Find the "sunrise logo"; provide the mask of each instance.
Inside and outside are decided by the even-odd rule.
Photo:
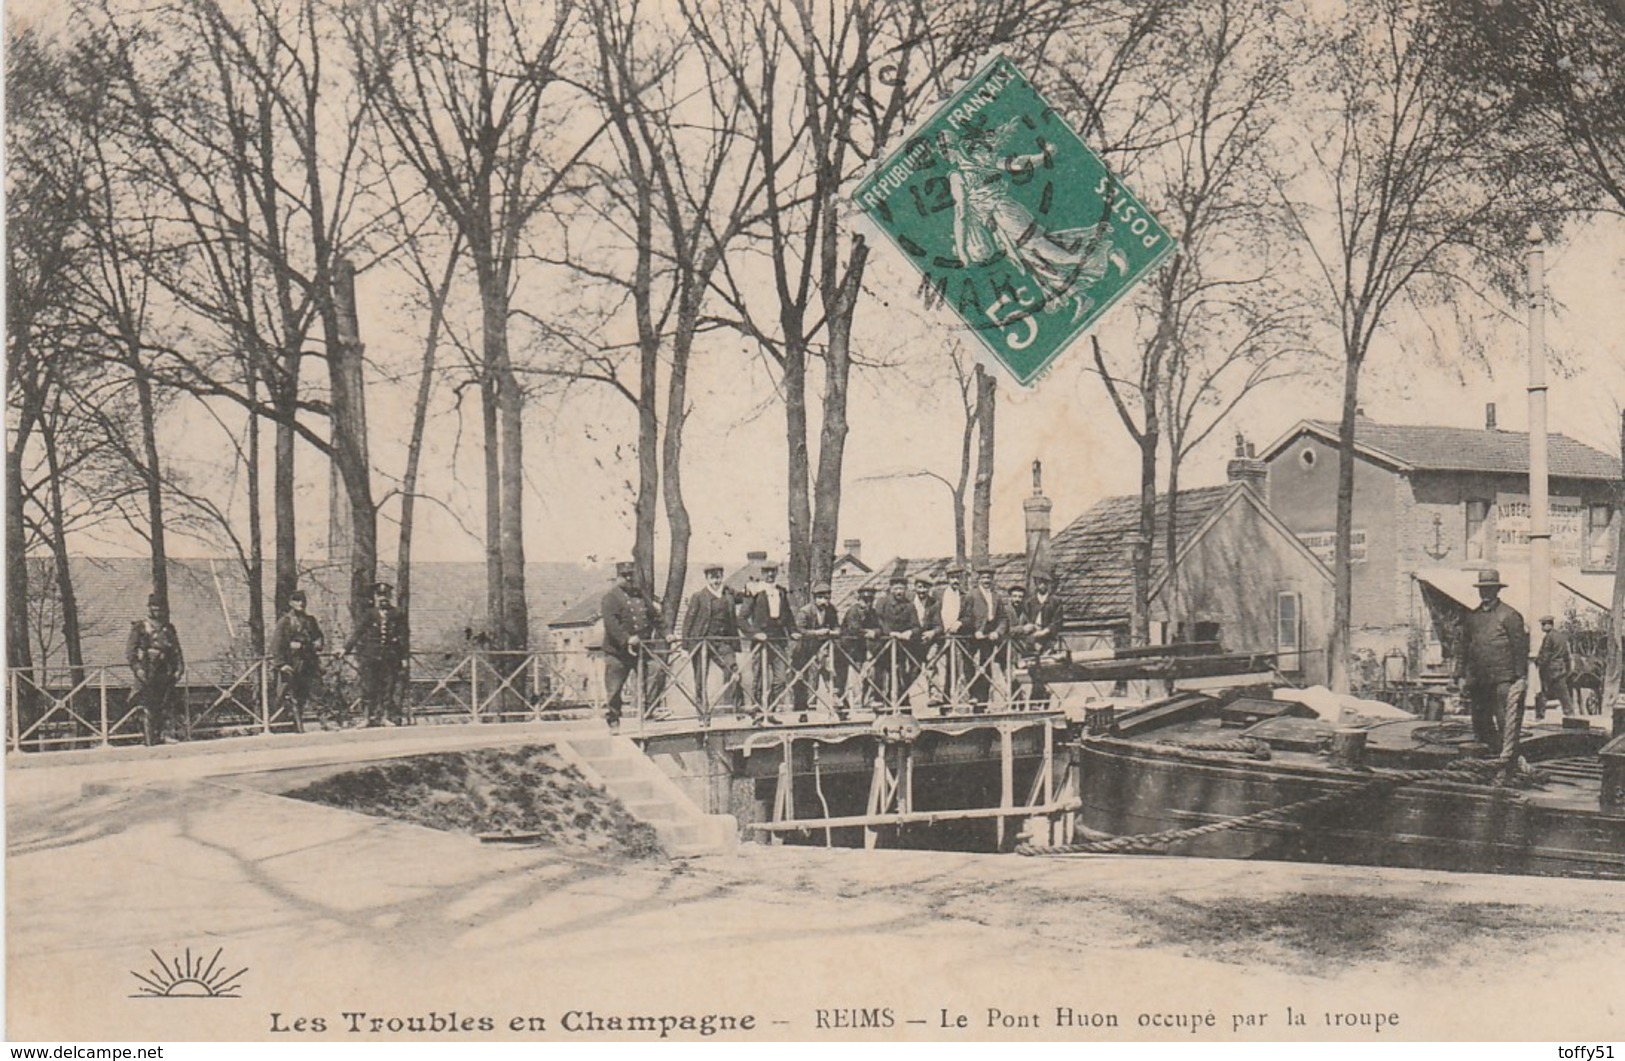
[[[130,970],[131,974],[144,985],[131,998],[237,998],[241,987],[238,979],[248,971],[246,967],[228,975],[220,961],[224,948],[218,949],[205,965],[201,956],[194,962],[190,948],[186,948],[183,956],[174,956],[167,961],[155,951],[149,951],[157,965],[143,972]]]

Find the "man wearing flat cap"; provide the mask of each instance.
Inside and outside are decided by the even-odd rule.
[[[1476,739],[1498,758],[1505,777],[1515,769],[1529,659],[1529,638],[1522,616],[1498,597],[1504,585],[1496,569],[1483,569],[1475,584],[1482,603],[1463,616],[1456,674],[1461,681],[1468,699]]]
[[[806,721],[812,692],[821,682],[829,679],[826,647],[839,633],[840,623],[838,613],[831,602],[832,586],[828,581],[819,581],[812,588],[812,600],[797,612],[797,631],[793,635],[795,646],[792,657],[792,683],[794,704],[801,721]]]
[[[1541,616],[1542,641],[1535,658],[1540,679],[1540,688],[1536,703],[1536,719],[1543,719],[1548,696],[1557,698],[1563,717],[1576,715],[1570,679],[1575,669],[1572,645],[1566,632],[1556,628],[1554,616]]]
[[[908,579],[902,572],[896,572],[890,577],[888,597],[879,605],[878,612],[883,634],[882,647],[876,662],[876,679],[889,710],[910,711],[909,690],[915,676],[915,664],[921,631],[920,620],[908,591]]]
[[[769,562],[761,567],[761,581],[752,599],[749,626],[755,664],[752,669],[753,678],[763,686],[753,691],[762,698],[761,707],[770,714],[783,709],[790,661],[789,655],[791,636],[796,631],[796,620],[788,593],[785,588],[777,583],[778,564]]]
[[[864,586],[858,590],[856,602],[850,605],[842,620],[840,639],[836,652],[834,672],[834,683],[839,715],[843,720],[850,716],[851,706],[848,696],[848,677],[854,669],[858,674],[859,689],[854,693],[860,707],[868,707],[880,697],[869,662],[878,652],[883,631],[878,611],[875,605],[876,587]]]
[[[386,720],[394,726],[404,723],[399,696],[404,688],[408,658],[408,631],[405,617],[392,603],[393,588],[389,583],[380,581],[374,585],[374,605],[364,611],[346,646],[346,653],[354,653],[358,667],[362,703],[367,727],[382,726]]]
[[[623,694],[627,680],[637,672],[640,654],[646,654],[659,629],[660,619],[658,606],[648,599],[637,581],[635,563],[628,561],[616,563],[616,584],[604,596],[601,607],[605,664],[606,721],[612,729],[618,727],[624,708]],[[643,690],[645,699],[658,685],[653,674]],[[651,717],[663,717],[658,710]],[[648,663],[650,667],[658,669],[658,664]]]
[[[945,697],[944,712],[951,711],[954,704],[960,703],[964,699],[966,678],[969,672],[969,656],[961,636],[969,630],[962,623],[965,601],[970,591],[965,566],[956,560],[947,567],[947,579],[938,598],[938,613],[942,618],[944,629],[944,648],[940,654],[938,685]]]
[[[143,723],[144,741],[149,746],[169,742],[165,732],[168,715],[178,684],[185,672],[185,663],[180,642],[175,628],[165,615],[161,599],[155,594],[147,600],[147,617],[133,623],[126,645],[126,657],[134,679],[131,702],[144,708]]]
[[[709,725],[714,700],[710,687],[713,675],[719,675],[723,686],[720,696],[724,703],[737,708],[740,696],[737,662],[739,627],[735,602],[724,581],[725,573],[723,565],[711,564],[704,568],[705,585],[691,596],[685,616],[682,634],[689,651],[695,684],[696,706],[702,725]]]
[[[313,690],[320,682],[320,652],[325,641],[317,619],[307,612],[307,598],[303,589],[296,589],[289,597],[288,610],[279,618],[273,634],[271,652],[274,663],[277,667],[278,705],[288,710],[296,732],[303,732],[303,718]]]

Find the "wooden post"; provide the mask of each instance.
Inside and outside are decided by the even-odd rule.
[[[886,771],[885,760],[885,742],[876,736],[876,752],[867,814],[871,816],[881,814],[883,807]],[[866,825],[864,834],[865,850],[873,850],[877,845],[878,835],[873,825]]]
[[[1001,811],[1010,812],[1014,806],[1013,747],[1012,733],[1009,723],[999,725],[1001,756],[1001,790],[1000,805]],[[996,837],[997,847],[1003,849],[1008,818],[1004,812],[997,819]]]
[[[1043,731],[1043,800],[1046,807],[1052,806],[1054,802],[1054,764],[1053,727],[1047,719],[1042,723]],[[1053,845],[1056,841],[1056,818],[1053,812],[1049,810],[1046,814],[1046,826],[1047,842]]]

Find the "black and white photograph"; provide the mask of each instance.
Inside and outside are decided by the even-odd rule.
[[[43,1044],[624,1042],[1563,1043],[1577,1061],[1612,1059],[1625,1014],[1625,0],[9,0],[5,5],[5,1038]]]

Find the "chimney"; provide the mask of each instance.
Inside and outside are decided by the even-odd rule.
[[[1262,500],[1268,503],[1268,467],[1266,463],[1255,456],[1253,446],[1238,432],[1236,436],[1235,455],[1226,468],[1229,481],[1245,483]]]
[[[761,563],[766,562],[768,555],[764,549],[757,551],[751,551],[747,552],[747,562],[752,563]]]
[[[1041,478],[1042,474],[1041,461],[1035,460],[1032,465],[1033,479],[1033,494],[1023,501],[1026,537],[1026,560],[1029,573],[1041,566],[1047,566],[1051,531],[1051,518],[1052,502],[1042,492]]]
[[[1486,430],[1493,431],[1498,430],[1497,424],[1496,405],[1494,402],[1488,402],[1485,408],[1485,424]]]
[[[843,555],[848,555],[861,562],[861,550],[862,546],[861,539],[845,539],[842,544],[842,549]]]

